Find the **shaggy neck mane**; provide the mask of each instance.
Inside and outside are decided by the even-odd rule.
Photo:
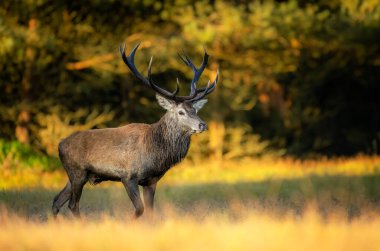
[[[168,169],[182,160],[186,155],[189,148],[191,135],[189,132],[180,127],[175,119],[171,118],[170,113],[166,113],[159,121],[153,124],[147,134],[147,138],[148,144],[146,144],[148,148],[154,148],[152,152],[155,154],[158,166],[160,166],[160,169]]]

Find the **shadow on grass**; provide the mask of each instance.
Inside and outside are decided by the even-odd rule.
[[[323,217],[339,212],[351,219],[367,212],[380,212],[380,174],[371,176],[308,176],[300,179],[270,180],[259,182],[244,182],[232,184],[223,183],[165,186],[158,186],[156,194],[156,208],[158,214],[164,214],[169,210],[180,214],[193,215],[201,218],[220,213],[239,217],[239,213],[249,210],[250,211],[272,213],[279,216],[289,214],[302,215],[306,208],[311,205],[317,208]],[[102,215],[107,215],[113,217],[124,217],[133,215],[132,205],[122,186],[99,186],[91,188],[88,184],[84,189],[81,201],[81,212],[89,218],[98,218]],[[46,220],[50,214],[51,203],[54,197],[59,191],[39,188],[34,189],[16,190],[0,190],[0,205],[4,206],[9,212],[18,214],[24,217],[42,220]],[[66,204],[62,209],[62,215],[71,216]]]

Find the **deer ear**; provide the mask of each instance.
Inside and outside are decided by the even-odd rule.
[[[159,105],[163,108],[167,110],[168,110],[172,109],[175,105],[175,102],[172,101],[158,94],[156,94],[156,98],[158,102]]]
[[[206,99],[202,99],[193,103],[193,107],[195,108],[197,112],[206,104],[208,100]]]

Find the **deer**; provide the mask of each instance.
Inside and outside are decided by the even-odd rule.
[[[154,200],[157,183],[171,167],[181,162],[187,154],[189,148],[192,134],[206,132],[207,124],[198,116],[198,112],[207,102],[206,96],[215,90],[219,76],[219,68],[213,83],[209,80],[207,86],[197,89],[197,83],[207,65],[209,56],[205,49],[201,65],[197,68],[186,53],[178,54],[180,58],[193,72],[193,77],[190,84],[190,94],[186,96],[179,96],[180,85],[177,77],[176,89],[171,92],[159,86],[153,81],[151,70],[153,58],[151,56],[148,68],[148,77],[144,77],[136,67],[134,61],[135,55],[140,45],[138,42],[127,57],[125,53],[125,44],[119,48],[122,59],[134,76],[147,87],[153,90],[159,105],[167,111],[157,122],[152,124],[136,123],[131,123],[124,126],[113,128],[93,129],[74,133],[60,141],[58,148],[59,157],[68,177],[68,181],[64,188],[54,197],[52,208],[53,217],[57,217],[62,206],[69,200],[68,206],[74,217],[80,218],[79,203],[84,185],[88,182],[94,185],[106,181],[122,182],[135,209],[133,218],[136,219],[142,215],[145,209],[146,214],[153,214]],[[142,187],[144,204],[141,198],[140,187]]]

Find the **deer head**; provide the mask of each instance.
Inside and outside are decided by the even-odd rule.
[[[194,74],[193,78],[190,84],[190,94],[187,96],[178,96],[179,88],[179,82],[177,77],[177,82],[176,91],[170,92],[158,86],[152,79],[151,70],[153,57],[151,57],[148,68],[148,78],[145,78],[137,69],[134,62],[134,56],[140,44],[139,42],[127,57],[125,54],[125,45],[120,47],[120,52],[124,62],[135,76],[144,84],[156,92],[156,97],[160,106],[167,110],[168,115],[178,126],[191,133],[199,133],[204,131],[207,129],[207,125],[201,120],[197,114],[200,109],[207,103],[207,99],[204,99],[204,97],[214,91],[219,77],[219,69],[217,72],[215,79],[211,84],[210,80],[205,88],[197,88],[196,84],[204,70],[207,64],[209,56],[205,50],[202,63],[198,69],[184,52],[183,56],[179,54],[180,58],[187,66],[191,68]]]

